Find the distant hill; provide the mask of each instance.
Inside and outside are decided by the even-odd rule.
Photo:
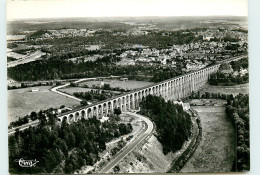
[[[166,30],[174,30],[194,28],[211,28],[224,27],[228,25],[241,26],[247,26],[247,17],[221,16],[193,17],[195,16],[187,16],[183,17],[107,17],[69,18],[62,18],[40,19],[29,19],[13,21],[7,21],[7,28],[8,34],[22,34],[24,31],[57,29],[66,28],[72,28],[79,29],[83,28],[94,29],[100,28],[107,29],[128,29],[142,25],[153,25],[159,29]]]

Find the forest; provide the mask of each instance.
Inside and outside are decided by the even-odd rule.
[[[141,109],[140,113],[150,118],[155,123],[156,127],[156,135],[159,141],[163,145],[163,149],[164,155],[171,151],[174,152],[180,149],[185,141],[187,141],[191,134],[191,130],[192,124],[190,116],[187,112],[184,111],[182,105],[174,104],[170,101],[167,102],[161,97],[149,95],[144,98],[140,104]]]
[[[108,142],[114,138],[130,133],[132,131],[132,127],[130,123],[126,124],[120,122],[115,114],[110,120],[102,123],[94,117],[87,119],[82,119],[76,123],[68,124],[65,120],[59,125],[43,119],[38,126],[29,128],[22,131],[17,130],[14,135],[9,136],[9,173],[30,173],[72,173],[79,169],[85,165],[93,165],[99,158],[98,153],[106,149],[106,142]],[[35,160],[39,161],[35,167],[25,168],[20,167],[15,160],[19,160],[21,158],[28,160]]]
[[[107,31],[97,32],[94,36],[90,36],[86,37],[85,36],[73,37],[67,37],[54,39],[36,40],[30,40],[26,42],[30,45],[64,45],[70,43],[70,44],[79,45],[85,44],[87,45],[104,43],[110,48],[117,48],[124,45],[125,44],[137,44],[152,47],[152,48],[163,49],[167,48],[169,45],[178,44],[186,44],[197,41],[203,39],[200,37],[195,37],[194,33],[190,32],[183,32],[183,30],[178,30],[180,31],[174,31],[168,32],[165,36],[165,32],[151,32],[150,34],[146,35],[115,35],[114,36],[113,31],[109,32]]]
[[[121,76],[123,75],[129,77],[129,79],[135,79],[139,77],[147,77],[146,79],[153,82],[157,82],[171,78],[175,76],[183,74],[181,68],[176,69],[172,68],[161,68],[157,66],[130,65],[126,66],[116,66],[114,63],[115,60],[110,57],[103,57],[95,61],[91,61],[75,63],[71,61],[67,61],[63,59],[59,58],[55,58],[46,60],[40,60],[23,64],[18,65],[14,67],[8,68],[7,72],[9,77],[17,81],[31,81],[44,80],[65,79],[78,78],[95,77],[117,75]],[[152,76],[152,79],[148,78],[148,77]]]
[[[250,146],[249,125],[249,95],[247,94],[240,94],[233,98],[229,98],[227,101],[227,105],[226,110],[227,115],[231,120],[233,124],[236,134],[236,141],[237,139],[236,146],[236,157],[234,161],[232,170],[235,171],[249,171],[250,169]]]

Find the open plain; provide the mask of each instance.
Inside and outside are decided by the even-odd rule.
[[[29,114],[33,111],[38,112],[38,111],[50,108],[58,108],[62,105],[64,105],[67,107],[71,107],[76,106],[80,104],[81,103],[77,101],[55,93],[50,91],[51,86],[40,86],[38,87],[30,88],[26,88],[13,90],[9,90],[8,93],[8,122],[16,121],[18,117],[22,117]],[[39,89],[39,91],[34,92],[30,91],[33,89]]]

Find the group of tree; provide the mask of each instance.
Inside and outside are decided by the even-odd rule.
[[[9,62],[17,60],[16,58],[7,56],[7,62]]]
[[[248,61],[248,57],[244,57],[246,58],[243,58],[239,60],[235,61],[231,61],[230,64],[231,65],[233,70],[236,71],[240,71],[241,67],[243,69],[248,69],[249,64]]]
[[[165,68],[159,69],[154,72],[152,77],[150,81],[153,82],[160,82],[165,80],[170,79],[177,76],[184,74],[184,73],[181,69],[181,67],[176,68],[172,68],[169,67]]]
[[[8,77],[18,81],[30,81],[43,80],[66,79],[87,77],[109,76],[114,75],[128,75],[132,77],[136,77],[142,73],[142,75],[151,76],[153,72],[156,72],[157,66],[150,66],[150,67],[139,65],[120,66],[116,66],[111,58],[112,57],[104,57],[94,61],[90,61],[75,63],[71,61],[68,61],[60,59],[54,59],[40,60],[24,64],[16,65],[18,66],[8,68]]]
[[[237,43],[235,44],[229,44],[224,48],[227,50],[229,50],[234,51],[239,49],[240,47],[241,46]]]
[[[19,117],[18,120],[14,121],[9,124],[8,129],[12,129],[11,128],[23,125],[29,123],[29,116],[24,116],[26,117]]]
[[[218,72],[211,74],[209,80],[209,84],[214,85],[221,85],[228,86],[232,85],[248,83],[249,81],[249,73],[246,73],[243,75],[239,73],[238,75],[234,75],[233,71],[241,72],[239,71],[242,69],[248,69],[248,58],[246,57],[239,60],[233,61],[232,61],[229,63],[223,63],[220,67]],[[229,73],[224,73],[223,70],[229,70]]]
[[[250,167],[250,147],[249,126],[249,95],[247,94],[240,94],[235,97],[227,100],[227,104],[226,111],[227,115],[231,120],[235,129],[236,137],[236,157],[235,157],[232,170],[235,171],[249,171]]]
[[[34,39],[42,37],[43,34],[52,34],[47,30],[38,30],[34,32],[27,35],[27,38],[30,39]]]
[[[14,127],[16,127],[29,123],[31,121],[40,120],[38,121],[43,122],[47,121],[48,118],[49,122],[50,123],[54,123],[55,117],[53,113],[54,109],[52,108],[50,108],[45,110],[41,110],[38,112],[34,112],[34,111],[29,115],[24,116],[22,117],[18,117],[20,118],[16,121],[11,122],[8,127],[10,129]]]
[[[232,99],[233,97],[233,95],[231,94],[224,94],[211,92],[210,94],[210,92],[206,92],[202,93],[200,91],[196,92],[192,91],[191,95],[187,98],[192,99],[221,99],[225,100]]]
[[[212,85],[219,85],[228,86],[240,84],[244,84],[249,82],[249,74],[247,73],[243,75],[238,75],[234,76],[232,73],[226,74],[223,73],[219,71],[218,72],[211,74],[208,82]]]
[[[9,172],[12,173],[72,173],[79,169],[85,165],[92,165],[99,159],[98,153],[106,149],[106,143],[112,139],[131,132],[133,127],[129,124],[120,123],[116,120],[114,120],[112,115],[112,119],[109,120],[102,123],[95,117],[87,119],[82,118],[81,120],[76,123],[68,124],[65,119],[60,125],[47,122],[41,125],[34,127],[30,127],[22,131],[17,130],[14,135],[9,136]],[[28,160],[35,160],[39,161],[34,168],[21,168],[15,160],[19,160],[21,158]]]
[[[123,88],[117,87],[111,87],[110,84],[106,83],[102,86],[101,86],[93,84],[92,87],[94,89],[99,89],[113,91],[117,91],[126,92],[131,91]],[[90,88],[86,85],[84,85],[85,88]]]
[[[154,32],[150,32],[149,34],[145,35],[114,35],[113,31],[111,32],[102,32],[94,34],[94,36],[88,36],[86,40],[86,36],[71,37],[57,38],[53,39],[35,40],[31,40],[27,41],[28,44],[32,45],[64,45],[74,43],[72,44],[80,45],[87,44],[85,45],[90,45],[104,43],[111,48],[116,48],[121,45],[128,44],[136,44],[148,46],[154,48],[158,48],[164,49],[168,47],[169,45],[178,44],[187,44],[198,40],[202,38],[200,37],[196,37],[194,33],[188,31],[184,32],[181,29],[180,31]]]
[[[113,95],[113,93],[104,91],[99,91],[100,93],[94,91],[96,90],[90,90],[92,91],[84,92],[75,92],[72,94],[76,97],[80,98],[84,100],[96,100],[100,101],[105,100],[112,97]]]
[[[13,52],[20,54],[25,55],[30,52],[36,51],[36,48],[32,47],[33,48],[23,49],[13,50]]]
[[[164,154],[166,154],[171,151],[174,152],[180,149],[185,141],[187,141],[191,134],[191,130],[192,124],[190,115],[184,111],[182,105],[174,104],[170,101],[167,102],[161,97],[149,95],[143,99],[140,104],[141,109],[140,113],[150,118],[154,122],[156,126],[157,138],[161,142],[163,146],[163,150]]]
[[[35,83],[31,84],[21,83],[21,85],[19,86],[14,86],[16,85],[10,86],[8,84],[7,88],[8,90],[17,89],[30,87],[43,86],[52,86],[53,84],[53,82],[48,82],[44,83],[38,82],[40,83]]]
[[[153,82],[157,82],[171,78],[183,74],[183,72],[180,65],[178,68],[166,68],[155,66],[139,65],[135,65],[117,66],[111,58],[113,57],[104,57],[93,61],[79,62],[77,63],[57,58],[53,59],[53,58],[45,60],[38,60],[36,61],[18,65],[17,66],[8,68],[8,77],[18,81],[26,81],[47,80],[64,79],[68,79],[88,77],[110,76],[113,75],[126,75],[130,79],[144,79],[149,80]]]
[[[65,45],[52,46],[54,47],[46,48],[42,48],[41,51],[43,52],[50,53],[50,56],[54,58],[67,59],[74,58],[78,58],[79,62],[81,60],[84,60],[84,57],[96,55],[101,55],[108,56],[112,54],[114,59],[118,59],[117,55],[118,56],[122,53],[128,49],[119,48],[106,50],[104,49],[100,50],[102,49],[91,50],[85,49],[85,42],[84,45],[74,45],[76,44],[70,45],[70,44],[63,46]],[[137,50],[132,48],[132,49],[129,50]]]
[[[234,38],[229,36],[225,36],[223,39],[224,42],[237,42],[241,40],[238,38]]]

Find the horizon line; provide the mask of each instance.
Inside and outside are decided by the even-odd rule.
[[[25,18],[9,19],[5,19],[8,21],[22,21],[29,20],[46,19],[56,19],[73,18],[134,18],[151,17],[247,17],[248,19],[248,15],[241,16],[239,15],[189,15],[185,16],[187,15],[165,16],[153,16],[147,15],[143,16],[83,16],[67,17],[69,16],[63,17],[43,17],[29,18]]]

